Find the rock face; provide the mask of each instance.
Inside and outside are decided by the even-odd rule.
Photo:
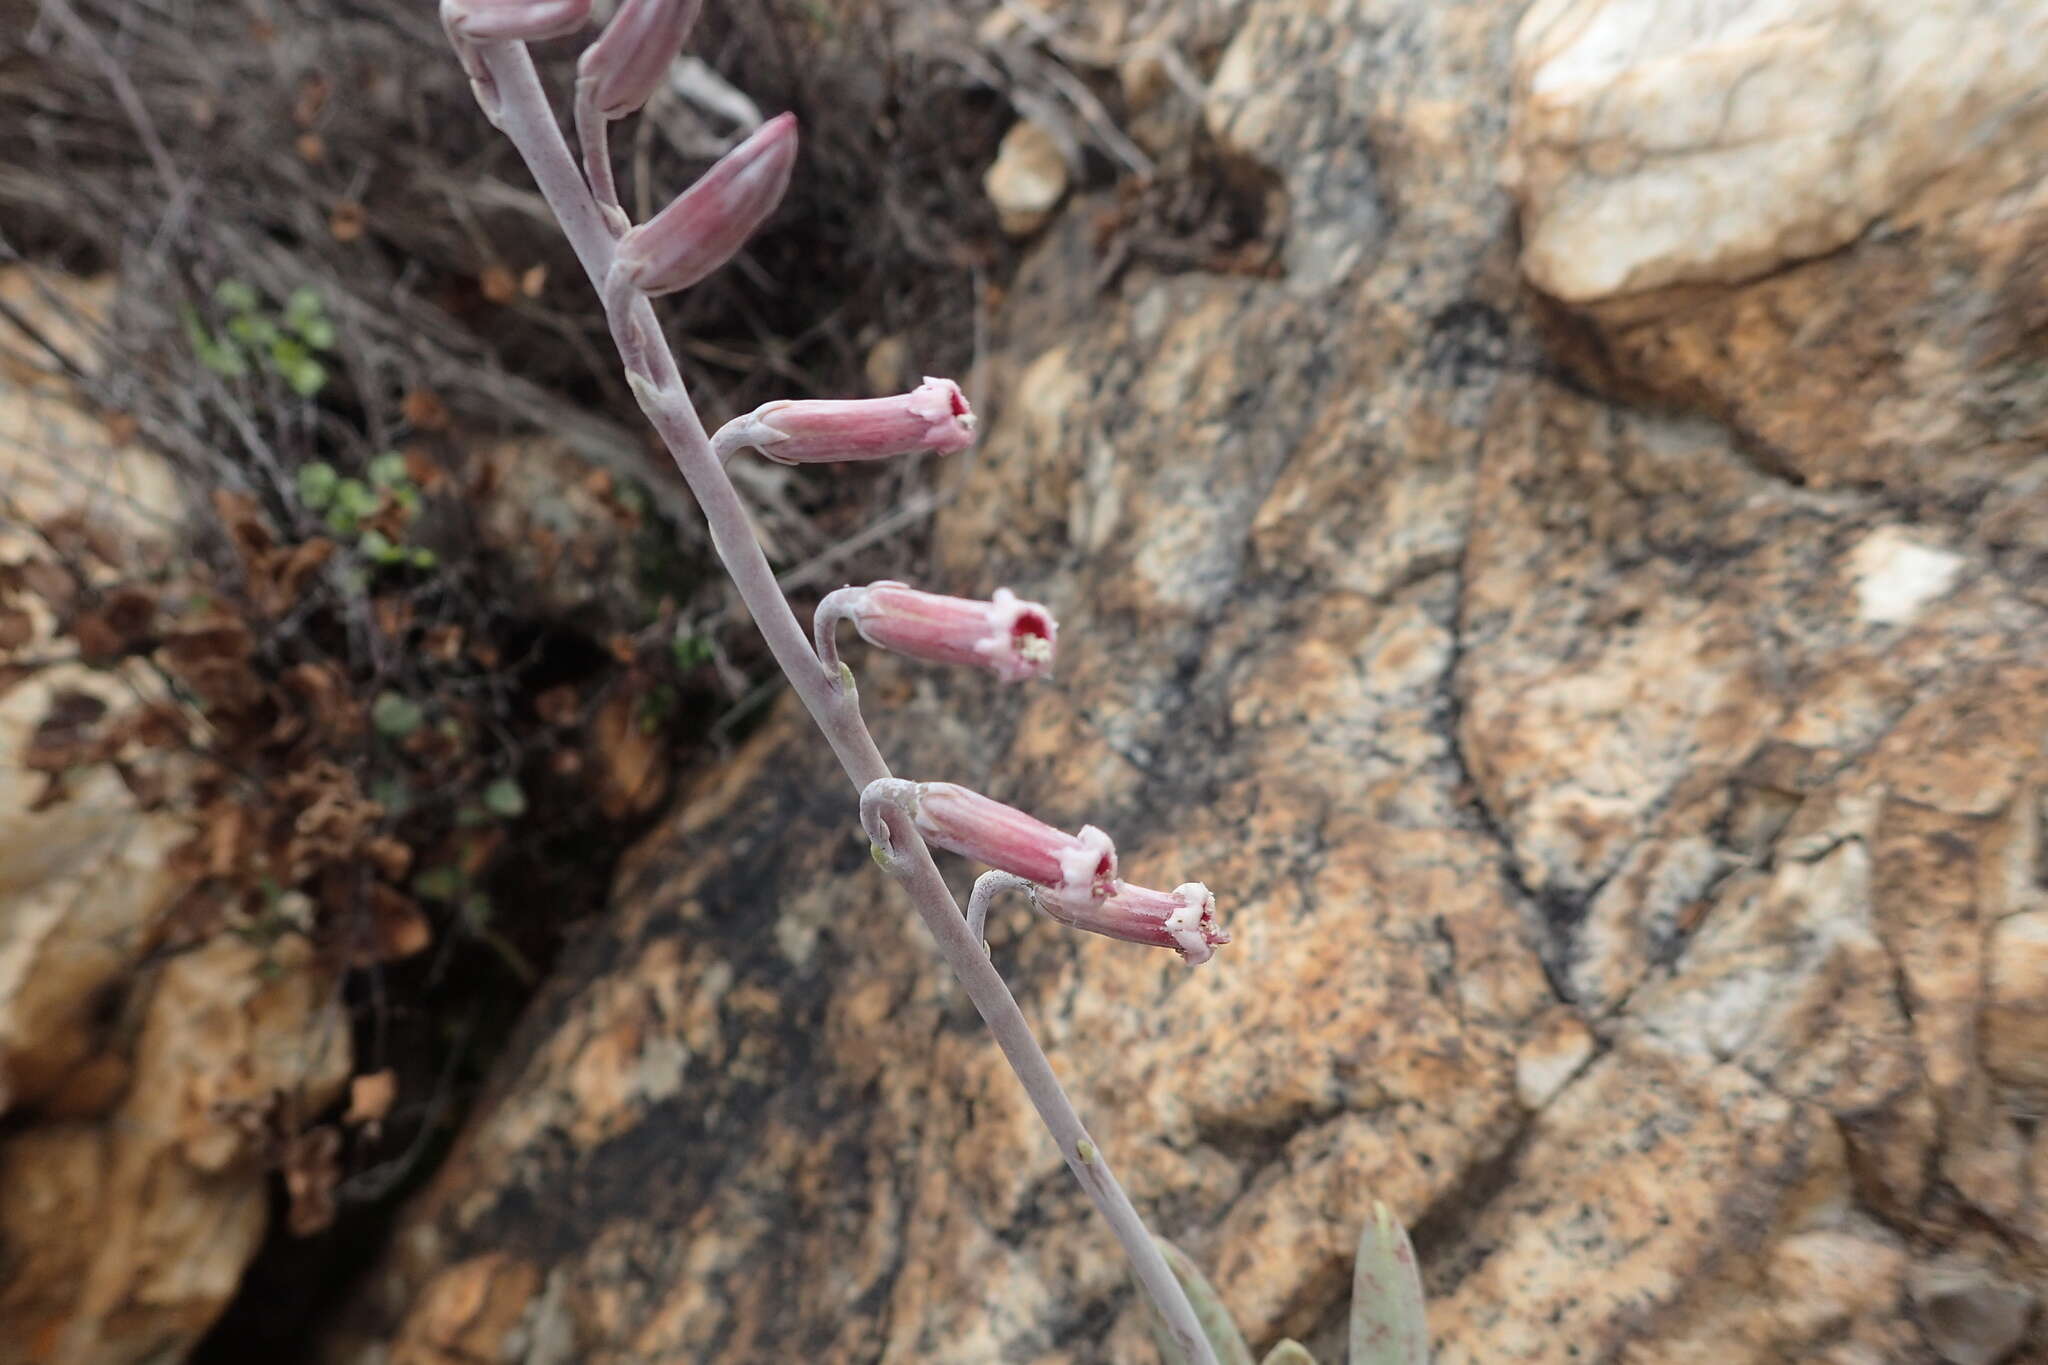
[[[159,918],[181,883],[166,869],[169,852],[192,833],[189,821],[138,809],[136,796],[103,764],[70,775],[62,803],[39,809],[42,776],[22,764],[56,706],[119,707],[152,693],[153,674],[63,664],[13,676],[7,661],[76,649],[50,640],[50,614],[23,593],[0,604],[16,635],[0,648],[0,1154],[0,1364],[118,1365],[183,1357],[234,1294],[270,1220],[267,1116],[284,1095],[312,1114],[333,1101],[348,1073],[351,1042],[332,976],[296,938],[265,949],[223,934],[193,948],[168,948]],[[30,530],[84,506],[108,540],[133,545],[160,535],[178,494],[169,472],[139,450],[119,445],[47,375],[0,358],[0,581],[47,549]],[[16,270],[0,274],[0,295],[80,355],[39,288]],[[73,304],[90,310],[105,292],[57,282]]]
[[[1443,1362],[2047,1361],[2048,1183],[2044,841],[2048,805],[2048,180],[2037,6],[1571,3],[1510,7],[1240,0],[1180,36],[1210,78],[1199,124],[1227,165],[1278,186],[1281,277],[1095,270],[1105,244],[1085,202],[1054,220],[1005,307],[988,445],[960,477],[926,582],[960,593],[1010,586],[1062,616],[1059,681],[1016,691],[855,655],[865,703],[901,773],[967,782],[1066,825],[1104,825],[1137,880],[1213,886],[1236,941],[1204,969],[998,911],[992,949],[1140,1206],[1206,1267],[1256,1347],[1287,1333],[1331,1346],[1357,1230],[1377,1196],[1415,1229]],[[491,1102],[409,1220],[331,1356],[360,1362],[1142,1361],[1152,1356],[1119,1260],[905,907],[868,864],[848,793],[797,715],[785,714],[648,839],[619,883],[617,912],[532,1017]]]

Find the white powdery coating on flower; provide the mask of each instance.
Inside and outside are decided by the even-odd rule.
[[[1228,942],[1228,935],[1212,938],[1212,933],[1221,935],[1214,922],[1214,897],[1202,883],[1186,883],[1177,886],[1171,894],[1181,905],[1164,919],[1164,928],[1173,939],[1184,959],[1191,966],[1200,965],[1213,957],[1213,942]]]
[[[1107,893],[1108,884],[1116,873],[1116,859],[1113,845],[1107,833],[1090,824],[1077,832],[1074,844],[1059,855],[1061,883],[1057,890],[1062,896],[1091,902],[1100,901]]]

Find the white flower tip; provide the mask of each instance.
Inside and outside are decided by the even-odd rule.
[[[1092,902],[1101,900],[1108,895],[1117,871],[1117,860],[1112,840],[1099,827],[1083,826],[1077,833],[1074,844],[1060,855],[1061,886],[1054,889],[1064,898]]]
[[[1202,965],[1213,957],[1215,948],[1229,943],[1232,939],[1216,919],[1214,895],[1202,883],[1184,883],[1175,888],[1172,895],[1181,904],[1164,920],[1164,928],[1174,941],[1174,946],[1189,966]]]

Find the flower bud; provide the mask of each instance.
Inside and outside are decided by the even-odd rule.
[[[701,10],[702,0],[624,0],[597,40],[582,54],[578,64],[579,85],[587,85],[592,106],[607,119],[621,119],[641,108],[660,84]]]
[[[928,377],[911,393],[867,400],[775,400],[723,425],[713,438],[714,449],[722,459],[749,445],[769,459],[784,464],[871,460],[930,450],[946,455],[966,449],[974,440],[976,419],[957,384],[947,379]]]
[[[1029,815],[960,786],[948,783],[917,783],[911,819],[920,836],[929,843],[976,860],[1047,888],[1045,900],[1058,903],[1063,909],[1078,910],[1110,893],[1117,867],[1113,845],[1106,834],[1090,825],[1073,835],[1065,834]]]
[[[615,266],[627,283],[652,296],[670,293],[698,283],[728,261],[776,207],[788,183],[797,145],[796,116],[786,113],[770,120],[721,160],[652,220],[631,229],[620,240]]]
[[[1105,898],[1091,902],[1055,897],[1041,898],[1041,907],[1052,917],[1069,926],[1125,941],[1175,949],[1190,966],[1200,965],[1214,956],[1214,948],[1232,941],[1216,919],[1213,894],[1201,883],[1185,883],[1166,893],[1116,881]]]
[[[442,0],[442,20],[451,32],[476,42],[505,41],[536,41],[566,35],[583,26],[589,16],[590,0]]]
[[[926,593],[892,581],[880,581],[864,589],[852,589],[837,613],[851,619],[861,636],[873,645],[926,661],[986,668],[1008,683],[1050,674],[1054,659],[1057,624],[1045,606],[1017,598],[1009,589],[998,589],[990,602]]]

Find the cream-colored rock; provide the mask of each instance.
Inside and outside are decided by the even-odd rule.
[[[2000,921],[1990,935],[1988,949],[1988,997],[1982,1023],[1987,1067],[2003,1083],[2048,1098],[2048,909],[2015,914]]]
[[[1865,621],[1891,626],[1910,620],[1923,605],[1951,588],[1965,562],[1961,556],[1922,543],[1901,527],[1888,526],[1877,528],[1859,542],[1849,555],[1850,572],[1855,582],[1859,612]]]
[[[30,521],[81,509],[139,546],[159,540],[175,525],[182,491],[165,460],[139,445],[112,441],[107,423],[79,404],[64,373],[42,351],[11,343],[0,349],[0,522],[0,561],[12,559],[37,543],[27,528]],[[104,319],[111,300],[112,280],[74,280],[27,267],[0,268],[0,299],[88,371],[98,364],[89,336],[90,324]]]
[[[2038,116],[2015,127],[2048,53],[2048,12],[2025,0],[1970,7],[1901,5],[1861,0],[1540,0],[1525,13],[1516,35],[1516,113],[1508,180],[1523,208],[1526,273],[1544,291],[1576,304],[1672,284],[1738,281],[1847,244],[1927,182],[1961,167],[1981,168],[1987,145],[2044,131]]]
[[[984,191],[996,209],[1002,229],[1013,236],[1028,236],[1043,226],[1068,189],[1069,171],[1059,141],[1039,123],[1020,119],[1003,138],[996,157],[983,176]]]
[[[1543,1108],[1593,1059],[1597,1046],[1596,1038],[1579,1015],[1564,1009],[1553,1009],[1535,1021],[1515,1057],[1516,1096],[1524,1108],[1533,1111]]]
[[[0,1144],[0,1234],[11,1258],[9,1279],[0,1291],[0,1343],[40,1343],[41,1355],[13,1356],[0,1344],[0,1360],[59,1360],[101,1365],[157,1360],[188,1350],[233,1295],[269,1221],[265,1168],[266,1117],[282,1096],[308,1114],[334,1101],[347,1077],[350,1057],[349,1028],[332,983],[300,940],[284,939],[267,951],[224,937],[166,962],[156,975],[135,1046],[132,1081],[123,1104],[102,1124],[68,1123],[29,1128]]]

